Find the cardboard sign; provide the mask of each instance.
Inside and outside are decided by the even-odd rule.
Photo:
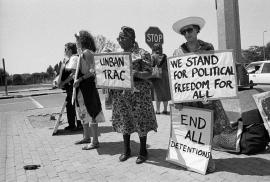
[[[104,53],[100,54],[95,54],[94,57],[95,63],[96,79],[96,83],[98,88],[122,89],[132,89],[133,87],[132,65],[130,53]]]
[[[175,164],[179,165],[188,169],[202,174],[206,174],[206,172],[210,156],[211,156],[211,146],[213,131],[212,127],[213,113],[211,110],[189,107],[184,107],[180,111],[171,106],[171,127],[169,143],[167,155],[166,160]]]
[[[215,100],[221,98],[232,98],[237,96],[236,71],[233,59],[233,55],[231,50],[224,51],[215,51],[201,52],[197,54],[193,53],[177,57],[172,57],[168,58],[169,77],[170,83],[171,94],[173,102],[177,103],[184,102],[189,102],[201,100],[205,98],[208,100]]]
[[[268,131],[270,137],[270,91],[267,92],[265,92],[258,94],[253,95],[253,97],[260,113],[262,118],[264,122],[265,127]]]

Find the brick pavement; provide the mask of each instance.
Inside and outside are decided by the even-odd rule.
[[[216,163],[216,172],[210,174],[204,175],[189,171],[165,161],[166,151],[168,144],[169,129],[170,120],[169,116],[159,115],[157,117],[159,127],[157,133],[153,132],[149,133],[148,138],[148,143],[149,159],[146,163],[139,165],[135,164],[136,156],[139,149],[139,140],[137,134],[133,134],[131,138],[132,152],[132,157],[125,162],[119,162],[118,158],[122,150],[122,138],[121,134],[113,132],[109,119],[111,115],[111,111],[104,111],[107,121],[99,126],[100,136],[99,138],[101,146],[97,150],[85,151],[81,150],[82,145],[74,145],[73,142],[82,138],[82,134],[66,134],[51,136],[52,130],[48,127],[33,127],[26,116],[48,113],[54,113],[61,108],[44,108],[20,113],[16,112],[4,113],[0,113],[0,177],[0,181],[56,181],[92,181],[101,182],[110,181],[114,182],[139,181],[155,182],[170,181],[190,181],[194,182],[207,181],[221,182],[226,181],[270,181],[270,151],[260,154],[251,156],[230,154],[223,152],[213,151],[213,157]],[[24,171],[23,166],[29,164],[41,164],[40,168],[36,170],[32,170]],[[61,128],[65,127],[62,124]]]

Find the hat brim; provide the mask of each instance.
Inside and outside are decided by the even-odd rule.
[[[188,18],[181,19],[175,22],[172,27],[175,32],[179,34],[181,34],[180,31],[182,28],[188,25],[198,25],[200,28],[201,30],[205,24],[205,20],[203,18],[199,17],[186,17]]]

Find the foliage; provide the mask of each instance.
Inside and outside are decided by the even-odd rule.
[[[268,43],[267,43],[265,47],[261,46],[251,46],[247,49],[246,50],[242,50],[242,55],[246,63],[252,62],[264,60],[264,50],[265,52],[265,59],[268,60],[270,59],[270,42]]]
[[[2,68],[0,68],[0,85],[5,85],[4,77],[5,75],[7,79],[9,76],[9,75],[6,71],[4,74],[4,69]]]
[[[95,42],[97,47],[97,51],[96,51],[97,53],[106,52],[115,52],[119,47],[119,45],[109,40],[105,37],[103,35],[99,35],[95,37]]]

